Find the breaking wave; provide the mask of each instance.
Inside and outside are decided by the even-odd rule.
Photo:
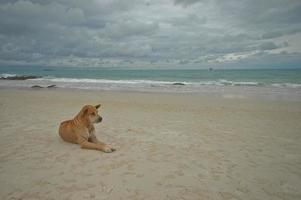
[[[223,79],[216,80],[192,81],[175,81],[153,80],[123,80],[101,79],[77,78],[61,78],[49,76],[45,76],[45,77],[20,81],[1,81],[1,86],[6,86],[29,87],[33,85],[41,85],[54,84],[59,87],[68,88],[93,89],[115,89],[113,88],[126,89],[128,88],[132,89],[139,88],[137,89],[145,88],[145,89],[153,87],[170,88],[191,88],[196,89],[202,86],[226,86],[249,87],[258,87],[269,86],[277,88],[301,88],[301,84],[295,83],[265,83],[250,81],[235,81]],[[0,78],[2,77],[4,78],[18,76],[15,74],[4,73],[0,74]]]

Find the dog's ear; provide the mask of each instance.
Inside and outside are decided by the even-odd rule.
[[[100,104],[99,104],[94,107],[97,109],[102,105]]]
[[[87,115],[88,111],[89,110],[87,106],[84,106],[81,111],[81,112],[83,116]]]
[[[86,108],[84,110],[84,115],[87,115],[89,110],[90,109]]]

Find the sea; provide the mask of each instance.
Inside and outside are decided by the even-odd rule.
[[[41,78],[21,81],[14,81],[0,80],[0,87],[6,87],[29,88],[34,85],[39,85],[45,87],[49,85],[55,85],[60,88],[88,89],[99,90],[111,90],[155,92],[199,93],[218,93],[228,90],[234,94],[236,90],[245,91],[249,93],[255,90],[260,93],[265,94],[266,92],[275,93],[282,93],[286,96],[286,92],[295,93],[297,98],[301,97],[301,69],[186,69],[120,69],[87,67],[51,67],[29,66],[11,66],[3,67],[0,67],[0,77],[4,77],[20,75],[32,75],[41,76]]]

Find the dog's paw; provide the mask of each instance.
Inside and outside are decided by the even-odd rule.
[[[117,148],[115,148],[110,145],[108,146],[111,148],[112,152],[117,150],[115,149]]]
[[[103,148],[103,152],[108,153],[109,153],[113,152],[112,148],[108,145],[107,145]]]

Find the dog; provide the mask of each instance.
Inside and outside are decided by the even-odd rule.
[[[102,117],[98,114],[98,110],[101,105],[99,104],[95,106],[91,105],[85,105],[77,115],[73,119],[62,122],[59,127],[59,135],[64,141],[72,143],[79,144],[81,148],[86,149],[90,149],[99,150],[108,153],[115,151],[116,149],[109,145],[99,141],[95,135],[95,131],[94,124],[102,122]]]

